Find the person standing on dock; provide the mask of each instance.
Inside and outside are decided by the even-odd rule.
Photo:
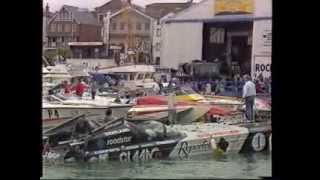
[[[105,123],[115,120],[115,119],[112,114],[112,109],[111,108],[107,108],[105,112],[105,114],[104,123]]]
[[[78,84],[75,86],[76,93],[77,97],[78,95],[81,99],[84,92],[87,87],[87,86],[83,80],[79,80]]]
[[[245,75],[244,77],[245,83],[243,87],[243,96],[242,96],[245,100],[246,111],[246,115],[247,119],[249,122],[254,120],[254,109],[253,109],[256,93],[256,89],[255,84],[251,81],[251,77],[249,75]]]
[[[212,83],[208,82],[207,81],[205,90],[206,94],[205,92],[206,95],[211,95],[211,84]]]
[[[66,94],[70,94],[71,92],[72,86],[70,82],[69,81],[65,81],[64,92]]]
[[[91,94],[92,100],[95,100],[96,93],[98,88],[97,82],[94,80],[91,82]]]

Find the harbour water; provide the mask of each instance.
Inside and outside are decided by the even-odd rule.
[[[262,152],[264,153],[243,154],[229,155],[225,157],[221,157],[217,158],[212,155],[199,156],[186,160],[156,160],[145,162],[122,163],[114,161],[109,161],[90,163],[74,163],[52,162],[44,162],[43,167],[43,175],[42,179],[64,179],[68,178],[81,179],[134,179],[138,178],[147,179],[172,179],[176,178],[183,179],[195,179],[199,178],[204,179],[210,178],[243,179],[255,179],[263,177],[271,177],[272,173],[272,155],[268,152]]]

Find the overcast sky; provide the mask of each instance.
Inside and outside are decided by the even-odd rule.
[[[76,6],[82,8],[88,8],[91,10],[96,7],[100,6],[111,0],[43,0],[43,6],[45,7],[47,3],[49,3],[50,11],[53,12],[57,11],[58,10],[63,6],[61,5],[71,5]],[[189,0],[132,0],[132,2],[141,6],[144,6],[148,4],[160,2],[186,2]],[[202,0],[194,0],[194,2],[198,2]]]

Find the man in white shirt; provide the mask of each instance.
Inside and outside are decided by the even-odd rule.
[[[253,121],[254,119],[254,112],[253,107],[255,99],[256,93],[256,89],[255,84],[251,81],[251,77],[249,75],[245,75],[244,78],[246,83],[245,84],[243,87],[243,96],[241,96],[245,99],[246,111],[246,116],[248,121]]]

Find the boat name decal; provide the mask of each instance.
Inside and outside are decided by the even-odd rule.
[[[119,158],[120,162],[140,161],[144,161],[159,158],[161,157],[161,153],[159,148],[157,147],[155,147],[151,149],[151,150],[147,148],[144,148],[140,150],[130,151],[125,151],[120,153]]]

